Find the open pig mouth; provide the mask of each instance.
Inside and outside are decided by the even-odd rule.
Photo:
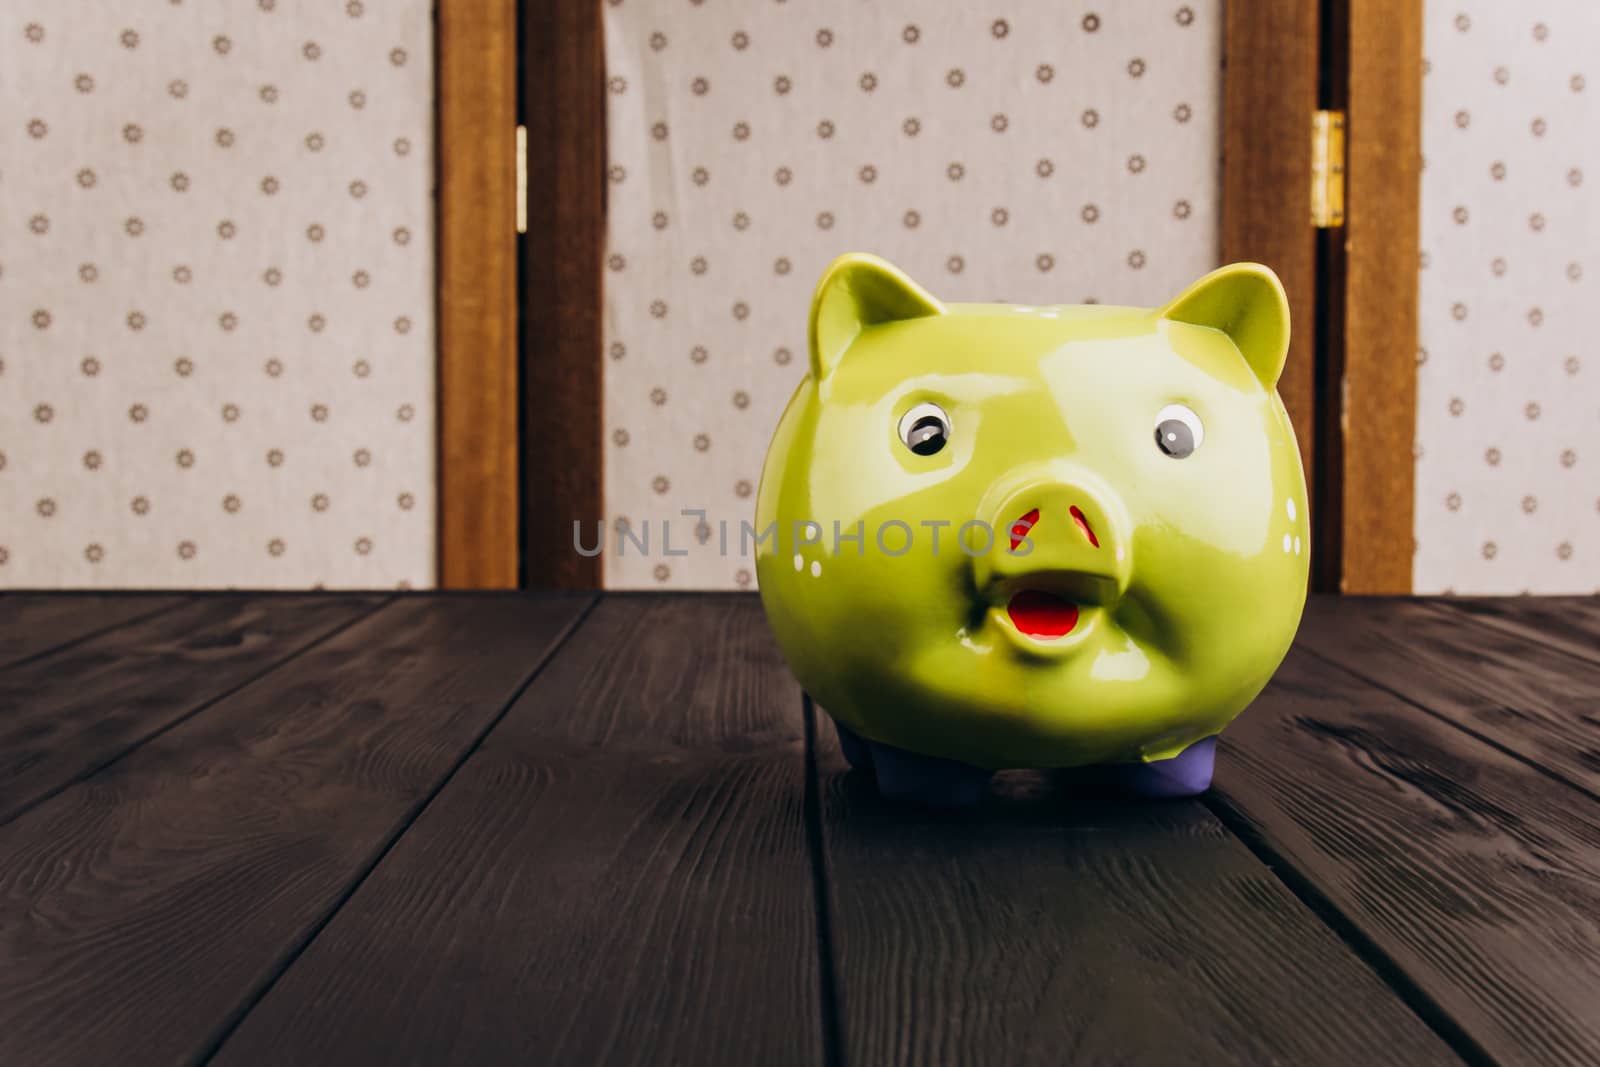
[[[1072,631],[1078,623],[1079,609],[1075,603],[1045,591],[1034,589],[1025,589],[1013,595],[1007,605],[1007,613],[1012,623],[1019,632],[1031,637],[1048,640],[1064,636]]]
[[[1036,640],[1049,641],[1062,638],[1074,631],[1080,624],[1079,601],[1087,597],[1090,604],[1100,603],[1094,583],[1084,579],[1093,577],[1082,572],[1058,572],[1048,576],[1035,576],[1029,587],[1012,592],[1004,608],[1012,625],[1019,634]],[[1009,531],[1012,553],[1016,552],[1040,520],[1040,510],[1036,507],[1014,520]],[[1068,514],[1078,533],[1092,550],[1099,550],[1100,541],[1088,518],[1078,506],[1071,505]]]

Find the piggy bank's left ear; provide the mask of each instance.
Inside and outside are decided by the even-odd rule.
[[[1272,269],[1256,263],[1239,263],[1220,268],[1201,278],[1157,313],[1162,319],[1218,329],[1231,338],[1258,379],[1269,391],[1275,387],[1286,360],[1290,334],[1289,309],[1283,287]]]
[[[810,312],[809,339],[812,378],[819,382],[831,371],[864,328],[882,323],[945,314],[945,307],[892,264],[876,256],[863,253],[841,255],[828,267],[817,287]]]

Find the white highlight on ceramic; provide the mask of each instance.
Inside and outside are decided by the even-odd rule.
[[[1102,651],[1091,664],[1090,673],[1092,678],[1103,681],[1136,681],[1146,677],[1150,669],[1149,659],[1145,652],[1137,646],[1131,644],[1123,651]]]

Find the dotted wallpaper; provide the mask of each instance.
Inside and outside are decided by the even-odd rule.
[[[15,0],[0,17],[0,587],[391,587],[434,583],[434,385],[431,6],[366,0],[148,0],[112,5],[83,0]]]
[[[1600,232],[1600,23],[1591,0],[1532,0],[1516,4],[1478,0],[1427,5],[1425,19],[1421,285],[1414,589],[1420,593],[1586,593],[1600,591],[1600,451],[1593,446],[1600,426],[1600,359],[1594,344],[1600,265],[1594,251]]]
[[[737,556],[739,523],[753,516],[755,490],[770,433],[804,370],[808,300],[826,263],[847,250],[885,255],[944,300],[1157,305],[1218,263],[1221,0],[1119,2],[1020,0],[990,4],[860,3],[854,0],[725,4],[606,0],[609,170],[605,332],[605,506],[613,523],[649,529],[651,554],[618,554],[613,532],[604,563],[607,585],[624,588],[753,588],[753,561]],[[662,553],[662,520],[670,520],[673,553]],[[719,553],[722,522],[729,526],[729,556]]]

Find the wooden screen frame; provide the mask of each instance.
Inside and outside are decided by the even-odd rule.
[[[1420,165],[1422,0],[1231,0],[1226,4],[1223,140],[1222,259],[1263,261],[1279,272],[1289,296],[1294,338],[1278,389],[1293,422],[1312,494],[1313,589],[1354,593],[1410,593],[1412,588]],[[1318,232],[1311,224],[1311,115],[1318,107],[1346,111],[1346,226]]]
[[[1343,278],[1329,281],[1342,287],[1343,396],[1342,400],[1343,448],[1340,492],[1340,592],[1364,594],[1409,594],[1413,590],[1416,402],[1416,356],[1418,351],[1423,0],[1334,0],[1332,6],[1348,45],[1341,64],[1346,76],[1347,148],[1347,197]]]
[[[603,13],[600,1],[524,0],[520,41],[516,0],[452,0],[438,8],[439,458],[439,576],[445,587],[601,587],[600,562],[571,550],[570,522],[603,517],[601,273],[606,203]],[[1222,259],[1265,261],[1284,279],[1296,328],[1279,390],[1295,426],[1303,461],[1314,480],[1318,588],[1363,593],[1410,593],[1412,568],[1421,82],[1421,0],[1232,0],[1225,5],[1221,217]],[[1310,114],[1320,105],[1348,112],[1347,225],[1320,237],[1310,224]],[[528,125],[528,234],[520,253],[512,225],[516,206],[514,138],[519,90]],[[537,448],[540,462],[519,466],[519,454]]]
[[[1222,137],[1221,261],[1265,263],[1279,275],[1290,301],[1291,347],[1277,388],[1294,426],[1305,471],[1315,471],[1315,333],[1309,326],[1316,321],[1316,231],[1311,225],[1311,116],[1319,102],[1319,0],[1226,0],[1225,11]]]
[[[439,586],[447,588],[514,588],[519,584],[518,401],[518,344],[515,126],[517,73],[517,13],[515,0],[447,0],[436,7],[437,112],[436,123],[438,339],[437,562]]]
[[[601,556],[583,557],[574,547],[573,522],[581,521],[592,540],[593,523],[604,518],[602,273],[607,194],[605,61],[602,0],[522,0],[523,113],[528,137],[527,233],[523,239],[522,344],[524,450],[528,458],[522,477],[522,557],[524,585],[547,588],[596,589],[603,587]]]

